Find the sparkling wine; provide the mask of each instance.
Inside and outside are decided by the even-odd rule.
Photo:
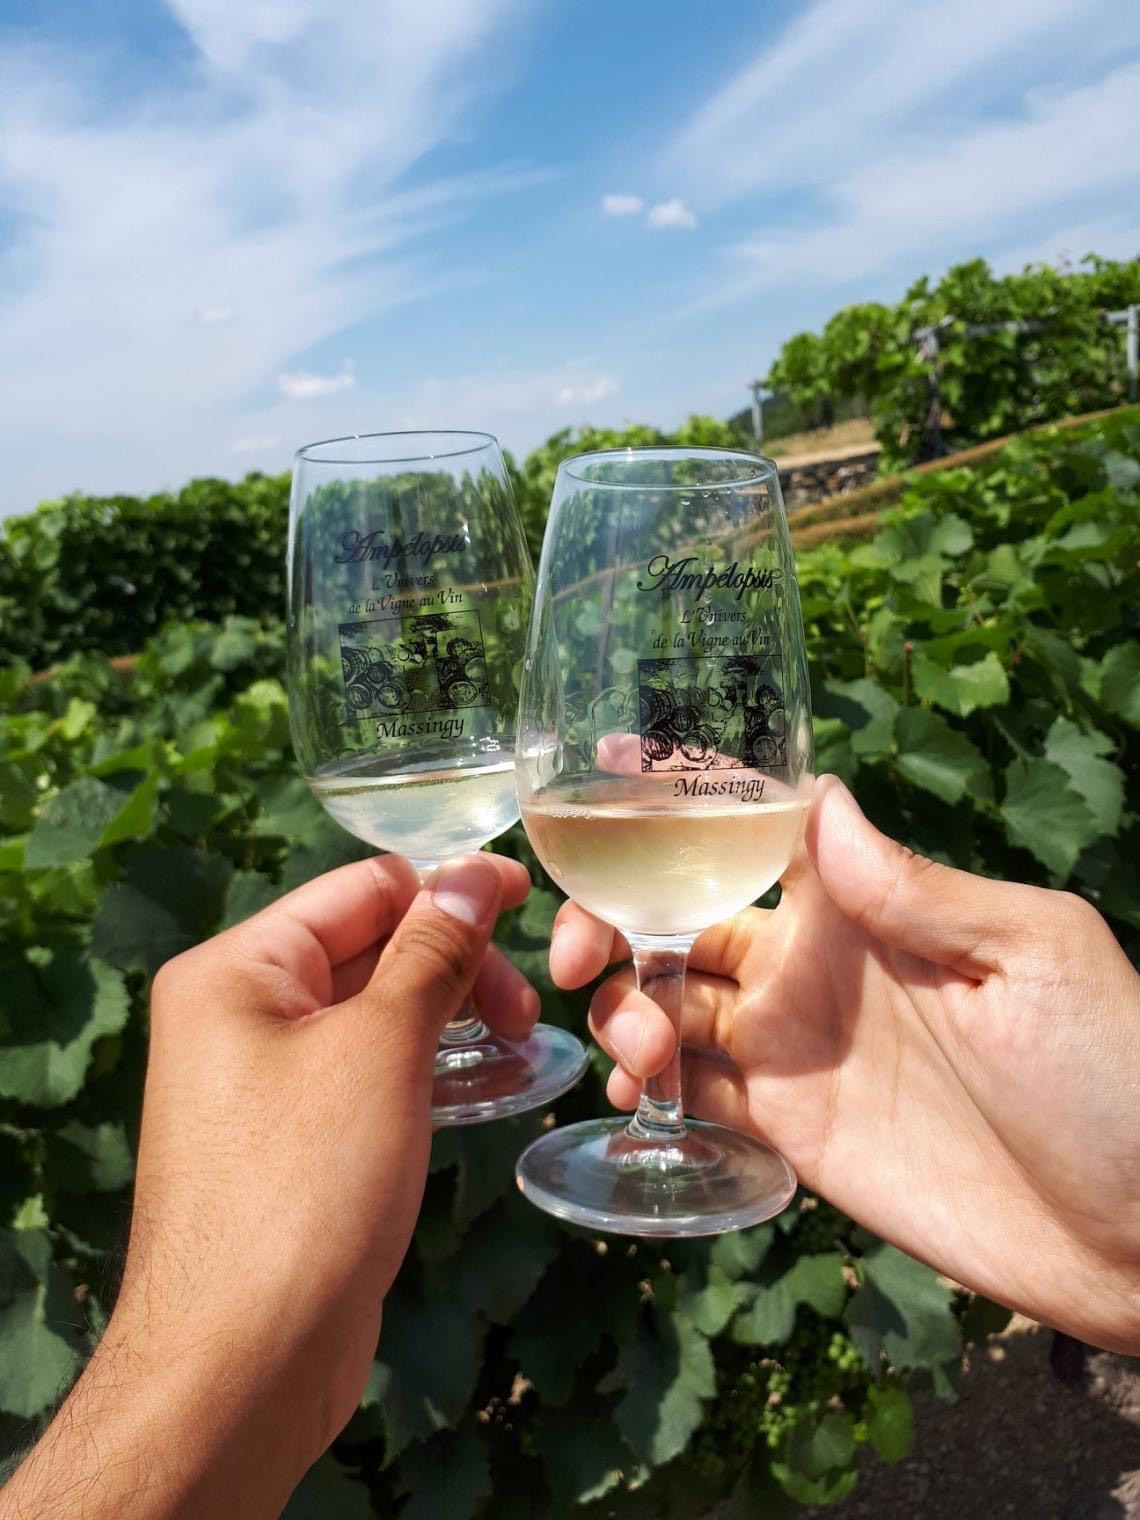
[[[630,934],[685,935],[698,932],[746,907],[779,879],[801,838],[810,797],[797,792],[755,802],[622,798],[610,782],[545,787],[522,805],[522,816],[529,838],[545,868],[569,896],[603,920]]]
[[[353,768],[306,778],[312,791],[335,821],[354,836],[381,849],[401,853],[418,862],[431,862],[478,849],[508,828],[518,817],[513,760],[507,758],[481,765],[412,768],[398,773],[371,774],[375,760]]]

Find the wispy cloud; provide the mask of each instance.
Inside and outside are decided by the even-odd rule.
[[[234,440],[231,449],[234,454],[259,453],[272,451],[279,448],[282,440],[279,434],[266,434],[240,437]]]
[[[733,262],[710,279],[693,309],[707,309],[763,288],[839,284],[890,269],[911,272],[928,258],[944,263],[981,251],[1000,252],[1003,239],[1024,242],[1026,225],[1076,225],[1087,197],[1137,187],[1136,141],[1140,140],[1140,65],[1125,61],[1140,40],[1136,16],[1105,0],[1008,0],[933,0],[917,7],[908,0],[818,0],[694,114],[664,151],[658,173],[688,190],[700,206],[757,205],[759,227],[727,248]],[[794,219],[772,216],[769,197],[793,189],[802,204]],[[1074,41],[1095,32],[1098,41],[1081,70],[1072,70]],[[1068,86],[1038,82],[1064,73],[1066,63],[1077,78]]]
[[[602,375],[593,379],[574,384],[563,384],[558,389],[557,398],[559,405],[591,405],[621,392],[621,384],[617,379],[608,375]]]
[[[652,206],[648,213],[647,220],[650,227],[656,229],[678,228],[689,229],[695,228],[699,221],[681,198],[673,198]]]
[[[34,446],[50,439],[56,469],[70,468],[74,484],[88,484],[115,467],[126,485],[144,457],[177,480],[227,451],[235,420],[278,374],[294,376],[293,356],[406,298],[435,276],[430,264],[412,269],[406,253],[410,238],[453,210],[466,194],[463,179],[396,193],[399,178],[453,130],[482,85],[481,52],[522,0],[423,0],[414,9],[396,0],[347,0],[330,10],[317,0],[263,0],[235,8],[216,0],[167,0],[194,50],[193,68],[154,76],[138,96],[124,98],[94,60],[0,39],[0,212],[8,238],[0,247],[0,373],[23,377],[5,407],[4,430]],[[481,173],[477,195],[491,193],[495,176]],[[6,498],[0,511],[32,505]],[[68,417],[62,436],[53,420]]]
[[[642,211],[645,203],[641,196],[630,194],[607,194],[602,196],[601,207],[603,213],[610,216],[625,216],[636,215]]]
[[[321,375],[302,371],[280,373],[277,378],[278,391],[289,400],[310,400],[332,396],[354,388],[358,382],[352,362],[348,361],[337,374]]]

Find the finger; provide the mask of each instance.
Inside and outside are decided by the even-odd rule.
[[[503,898],[503,877],[494,856],[473,855],[446,862],[423,887],[381,953],[371,980],[357,1000],[368,1013],[382,1016],[389,1033],[405,1035],[418,1056],[430,1061],[439,1030],[458,1010],[472,988],[484,958]]]
[[[333,969],[330,1003],[342,1003],[358,995],[367,985],[373,975],[382,947],[378,942]]]
[[[642,742],[640,733],[613,732],[600,736],[597,745],[597,766],[601,770],[620,775],[642,775]]]
[[[539,1016],[540,1000],[538,993],[500,947],[492,943],[475,979],[473,993],[476,1005],[483,1019],[499,1033],[511,1038],[520,1038],[527,1035]]]
[[[747,1132],[755,1132],[756,1128],[749,1110],[747,1092],[742,1075],[732,1062],[720,1055],[685,1050],[682,1054],[681,1073],[683,1109],[689,1116],[705,1119]],[[615,1108],[626,1112],[637,1107],[641,1084],[620,1066],[614,1068],[607,1082],[607,1098]]]
[[[623,936],[612,927],[569,901],[559,910],[553,926],[549,961],[551,977],[556,986],[565,989],[577,988],[594,979],[610,962],[630,959],[631,951]]]
[[[598,989],[591,1004],[588,1024],[596,1040],[614,1060],[635,1076],[645,1078],[662,1070],[672,1055],[676,1042],[671,1022],[656,1002],[637,990],[634,973],[630,970],[619,973]],[[734,1008],[740,990],[733,981],[700,973],[686,974],[682,1012],[682,1041],[686,1046],[731,1051]]]
[[[734,916],[705,930],[694,943],[687,964],[693,970],[741,982],[746,960],[759,948],[766,946],[774,952],[783,935],[784,927],[778,910],[747,908]]]
[[[331,968],[350,960],[387,938],[414,898],[420,883],[415,869],[402,856],[391,855],[358,861],[316,878],[210,942],[207,952],[235,953],[245,959],[281,968],[312,988],[318,1000],[332,996]]]
[[[980,979],[1003,961],[1002,948],[1032,927],[1033,916],[1039,911],[1039,898],[1034,889],[989,880],[921,857],[880,833],[864,816],[851,794],[837,777],[820,778],[806,833],[807,848],[824,887],[839,909],[867,932],[892,947]]]
[[[605,1050],[629,1072],[642,1078],[654,1075],[666,1066],[675,1048],[676,1040],[672,1025],[667,1015],[653,1000],[638,990],[631,972],[621,974],[607,981],[595,994],[590,1007],[589,1026],[595,1037]]]

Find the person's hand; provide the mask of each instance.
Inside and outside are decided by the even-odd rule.
[[[383,1302],[410,1241],[428,1169],[433,1058],[439,1031],[472,987],[501,1033],[522,1035],[538,1015],[538,996],[489,940],[498,912],[524,900],[530,879],[516,862],[483,854],[449,863],[421,890],[414,868],[397,856],[366,860],[320,878],[265,911],[168,963],[156,977],[132,1231],[121,1292],[103,1341],[49,1433],[0,1498],[0,1513],[31,1517],[129,1515],[134,1518],[277,1517],[302,1473],[346,1423],[359,1401],[375,1351]],[[77,1502],[86,1475],[88,1505]]]
[[[876,831],[835,777],[819,781],[803,850],[785,877],[777,910],[749,910],[704,934],[694,946],[684,995],[682,1068],[687,1112],[756,1133],[788,1156],[803,1183],[873,1231],[973,1289],[1098,1345],[1140,1351],[1140,981],[1096,910],[1070,894],[987,880],[917,857]],[[608,1094],[620,1109],[635,1106],[639,1078],[661,1071],[676,1046],[672,1026],[626,970],[604,983],[593,999],[590,1028],[618,1064]],[[630,952],[619,935],[570,903],[558,915],[551,952],[551,976],[563,988],[581,985]]]

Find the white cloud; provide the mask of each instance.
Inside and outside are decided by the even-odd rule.
[[[617,379],[608,375],[602,375],[580,383],[560,385],[557,392],[557,400],[560,405],[570,405],[574,404],[591,405],[621,392],[621,384]]]
[[[21,377],[0,415],[0,443],[18,440],[25,474],[10,476],[2,510],[27,510],[37,495],[96,483],[128,489],[203,472],[228,455],[236,416],[249,436],[265,428],[249,414],[250,402],[311,347],[415,294],[433,279],[432,268],[411,268],[409,241],[476,200],[515,186],[519,172],[498,170],[397,191],[401,176],[451,133],[486,82],[481,53],[523,0],[345,0],[330,10],[315,0],[256,0],[236,8],[219,0],[168,0],[194,48],[188,68],[152,75],[136,96],[99,74],[100,59],[21,45],[10,30],[0,37],[0,371]]]
[[[911,138],[921,144],[949,139],[997,100],[1007,100],[1024,79],[1050,78],[1049,59],[1058,62],[1054,77],[1071,77],[1073,18],[1087,36],[1099,31],[1110,60],[1115,37],[1137,39],[1136,24],[1114,0],[927,0],[921,5],[909,0],[820,0],[796,11],[785,31],[704,104],[666,147],[662,167],[702,205],[720,204],[765,187],[835,185],[851,170],[870,170],[877,154]]]
[[[281,437],[277,434],[267,434],[265,435],[251,435],[235,439],[231,447],[234,454],[257,453],[270,451],[279,448],[281,444]]]
[[[1122,193],[1137,182],[1135,146],[1140,128],[1140,63],[1119,67],[1094,85],[1032,98],[1020,119],[978,126],[945,141],[897,151],[850,175],[833,192],[831,214],[811,231],[755,238],[732,249],[749,270],[727,295],[793,281],[846,281],[873,273],[888,264],[912,264],[937,248],[943,263],[981,251],[997,252],[1032,217],[1056,213],[1067,201],[1119,187]]]
[[[357,379],[352,363],[347,361],[338,374],[322,375],[305,372],[283,372],[277,376],[278,391],[289,400],[309,400],[336,395],[356,387]]]
[[[696,227],[698,223],[695,215],[680,198],[673,198],[652,206],[647,215],[648,226],[655,229],[677,228],[690,229]]]
[[[601,208],[604,214],[612,216],[622,216],[635,215],[641,212],[644,207],[644,201],[640,196],[629,194],[607,194],[602,197]]]

